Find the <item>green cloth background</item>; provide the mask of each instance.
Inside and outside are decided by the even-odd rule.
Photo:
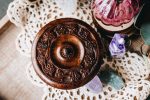
[[[14,0],[0,0],[0,19],[2,19],[6,14],[6,13],[9,3],[13,1]]]

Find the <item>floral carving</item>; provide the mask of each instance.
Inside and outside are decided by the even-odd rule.
[[[69,23],[71,22],[67,23],[60,23],[51,27],[48,27],[40,37],[37,43],[37,45],[36,49],[37,53],[36,58],[44,74],[51,80],[55,82],[69,84],[73,84],[76,82],[80,82],[85,80],[92,72],[95,67],[94,65],[98,59],[97,55],[99,51],[98,50],[98,46],[97,41],[94,37],[92,33],[85,27],[79,24],[75,23]],[[81,45],[83,46],[82,50],[83,50],[82,54],[84,55],[82,56],[80,55],[81,51],[80,52]],[[78,39],[69,40],[69,36],[71,38],[76,38]],[[74,59],[78,59],[79,60],[74,60]],[[62,58],[58,57],[61,56]]]

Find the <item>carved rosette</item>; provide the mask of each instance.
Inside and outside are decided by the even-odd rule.
[[[65,19],[59,19],[49,23],[43,28],[40,31],[37,35],[35,40],[34,43],[32,51],[32,56],[34,67],[38,75],[48,84],[57,88],[66,89],[71,89],[79,87],[85,84],[93,78],[96,74],[102,63],[102,47],[99,35],[87,24],[79,20],[75,19],[67,18],[63,18]]]

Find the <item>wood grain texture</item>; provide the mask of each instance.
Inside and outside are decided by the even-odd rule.
[[[27,78],[26,71],[26,67],[28,63],[30,60],[30,58],[25,57],[21,55],[17,50],[16,52],[15,44],[15,40],[17,36],[21,31],[18,27],[17,29],[14,25],[11,25],[4,33],[0,34],[0,100],[41,100],[43,93],[43,92],[42,88],[37,87],[32,84]]]

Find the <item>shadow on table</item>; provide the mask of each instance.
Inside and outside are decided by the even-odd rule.
[[[6,97],[5,97],[0,94],[0,100],[7,100]]]
[[[1,96],[0,95],[0,100],[7,100],[5,97]]]

